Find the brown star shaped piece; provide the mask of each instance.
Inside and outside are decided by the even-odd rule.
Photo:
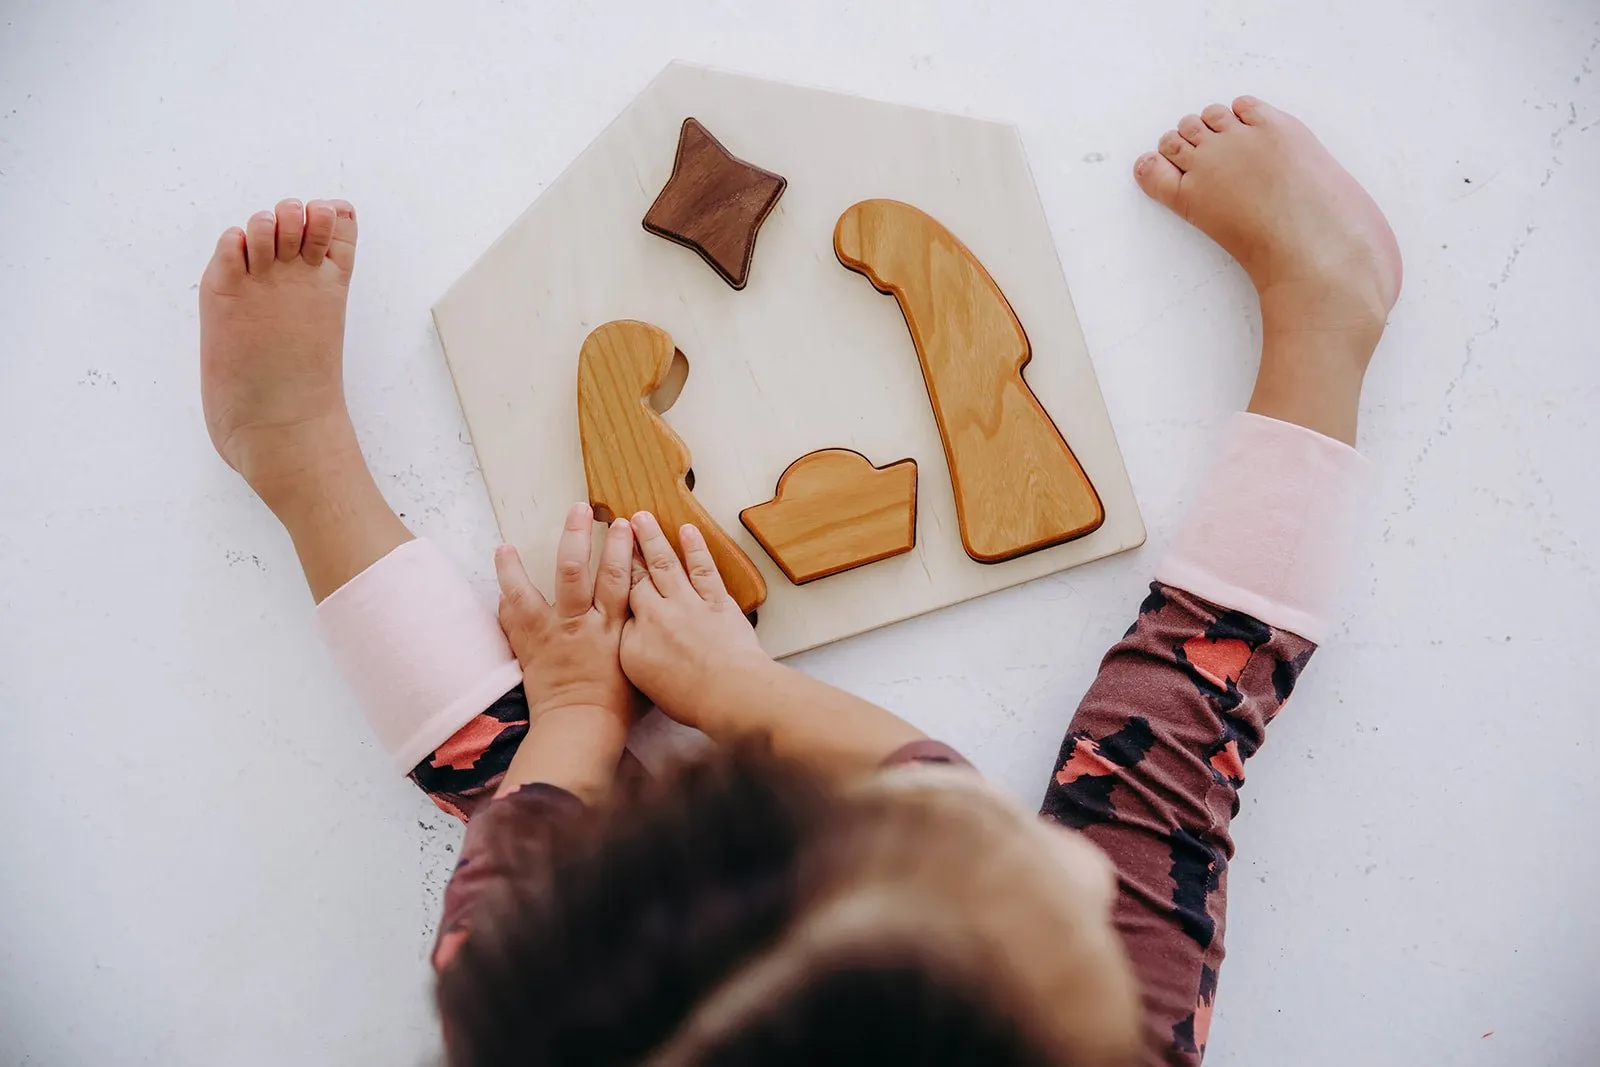
[[[786,178],[736,158],[698,121],[690,116],[683,122],[672,175],[643,219],[645,230],[694,250],[735,290],[742,290],[747,284],[757,233],[787,186]]]

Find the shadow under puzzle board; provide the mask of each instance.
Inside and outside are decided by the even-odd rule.
[[[696,498],[760,567],[769,587],[757,631],[769,654],[787,655],[1139,546],[1144,529],[1018,134],[1007,126],[673,63],[658,76],[436,304],[434,316],[504,539],[520,548],[535,580],[548,590],[564,509],[587,496],[576,409],[577,356],[589,331],[613,319],[640,319],[665,329],[689,362],[688,382],[665,418],[692,451]],[[835,259],[834,224],[850,205],[876,196],[909,202],[946,224],[986,266],[1029,334],[1033,356],[1023,375],[1068,441],[1102,498],[1106,522],[1087,537],[999,564],[977,564],[963,551],[944,452],[910,335],[897,303]],[[914,457],[920,472],[916,547],[911,552],[800,587],[792,586],[738,519],[741,509],[772,499],[778,478],[794,459],[823,448],[853,448],[879,466]],[[788,178],[788,187],[760,231],[748,286],[735,292],[691,250],[646,232],[640,222],[671,173],[682,121],[692,115],[736,156]]]

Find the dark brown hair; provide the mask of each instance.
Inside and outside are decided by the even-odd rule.
[[[613,808],[530,836],[509,820],[493,826],[495,852],[513,866],[513,876],[475,912],[472,934],[441,974],[437,994],[451,1067],[658,1065],[720,1067],[850,1064],[1009,1067],[1052,1062],[962,953],[947,950],[938,930],[877,936],[875,924],[831,923],[829,937],[806,934],[840,880],[839,866],[853,851],[850,811],[819,778],[760,749],[742,748],[685,768],[666,782],[642,786]]]

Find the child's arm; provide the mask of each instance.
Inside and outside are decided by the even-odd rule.
[[[621,671],[618,649],[629,600],[633,534],[627,521],[613,522],[606,535],[596,575],[590,569],[592,509],[582,502],[570,508],[557,550],[555,603],[548,603],[529,579],[514,547],[502,546],[495,555],[502,595],[498,617],[523,671],[523,686],[528,712],[528,729],[495,792],[500,797],[529,784],[543,783],[563,789],[590,805],[608,795],[630,730],[640,711],[637,695]]]
[[[671,718],[699,729],[719,743],[763,735],[778,754],[789,756],[830,773],[849,774],[875,769],[898,752],[927,739],[921,731],[880,707],[773,661],[761,650],[750,624],[726,591],[702,535],[691,525],[681,531],[686,571],[653,516],[643,512],[633,518],[643,563],[635,561],[631,601],[634,617],[623,630],[622,663],[630,679]]]
[[[1043,815],[1082,832],[1109,854],[1122,884],[1114,915],[1143,990],[1153,1060],[1197,1064],[1205,1045],[1223,950],[1227,865],[1234,852],[1229,830],[1245,768],[1327,629],[1333,589],[1366,473],[1366,461],[1345,444],[1280,419],[1240,413],[1228,427],[1212,478],[1197,489],[1193,508],[1127,635],[1111,649],[1069,728],[1044,800]]]

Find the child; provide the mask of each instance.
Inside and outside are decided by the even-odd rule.
[[[1124,639],[1111,649],[1069,728],[1038,820],[983,784],[959,756],[887,711],[770,661],[724,590],[697,530],[684,528],[681,563],[648,513],[613,522],[591,577],[589,507],[567,513],[551,603],[532,587],[513,549],[498,552],[499,626],[428,542],[414,540],[383,500],[359,452],[342,394],[343,313],[356,245],[356,214],[344,201],[284,202],[223,235],[201,285],[202,390],[213,443],[281,519],[296,545],[327,641],[397,762],[444,809],[470,821],[433,957],[450,1064],[1197,1064],[1203,1054],[1222,949],[1229,832],[1244,769],[1328,626],[1331,593],[1366,466],[1353,447],[1360,385],[1402,280],[1399,250],[1379,209],[1298,120],[1248,96],[1185,118],[1134,166],[1143,191],[1207,233],[1240,262],[1260,293],[1264,349],[1250,409],[1229,424],[1213,472]],[[721,743],[716,754],[661,781],[617,785],[625,740],[645,700]]]

